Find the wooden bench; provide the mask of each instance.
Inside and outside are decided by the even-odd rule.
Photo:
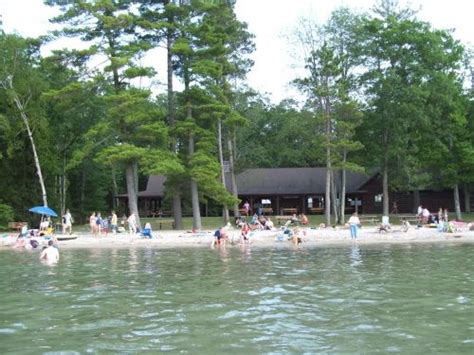
[[[363,216],[359,216],[359,221],[360,219],[361,224],[368,223],[372,224],[373,225],[380,223],[380,220],[378,216],[374,215],[361,215]]]
[[[310,213],[315,214],[323,214],[324,212],[324,208],[315,207],[313,208],[309,208]]]
[[[148,217],[157,218],[166,217],[164,216],[168,217],[172,216],[172,212],[170,211],[163,211],[159,210],[157,211],[153,211],[146,214],[144,214]]]
[[[158,219],[157,222],[160,230],[163,229],[163,226],[168,226],[172,228],[170,229],[175,229],[175,225],[174,220],[168,220]]]
[[[297,212],[297,208],[282,208],[282,213],[283,215],[290,214],[290,215],[298,213]]]
[[[26,222],[8,222],[8,228],[11,229],[15,230],[19,232],[23,226],[24,225],[28,223]]]
[[[269,207],[263,207],[262,210],[263,214],[271,214],[269,215],[273,214],[273,208]]]
[[[275,218],[279,225],[281,225],[282,221],[285,223],[293,217],[289,215],[278,215],[276,216],[275,217]]]

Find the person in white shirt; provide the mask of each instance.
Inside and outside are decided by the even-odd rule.
[[[72,234],[72,225],[73,219],[69,209],[67,209],[65,214],[63,217],[63,234],[67,233],[65,232],[69,230],[69,234]]]
[[[422,223],[428,223],[429,217],[430,217],[430,213],[428,209],[426,208],[425,207],[422,211]]]
[[[129,227],[129,231],[130,235],[135,235],[137,231],[136,218],[134,213],[131,213],[127,220]]]
[[[356,239],[358,235],[358,230],[361,224],[359,219],[357,213],[353,213],[348,222],[349,224],[351,236],[352,239]]]
[[[420,216],[421,216],[421,215],[423,211],[423,206],[421,205],[419,205],[417,211],[417,215]]]

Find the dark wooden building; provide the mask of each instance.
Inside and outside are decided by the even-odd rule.
[[[237,177],[238,194],[243,203],[246,199],[253,208],[261,206],[269,213],[274,214],[304,213],[308,214],[315,213],[323,213],[324,207],[324,203],[326,172],[326,168],[274,168],[272,169],[249,169],[241,173]],[[346,206],[352,211],[355,207],[350,205],[356,198],[360,201],[359,188],[365,184],[371,177],[363,174],[348,172],[346,188],[347,194]]]
[[[242,206],[244,202],[248,201],[252,209],[263,208],[265,214],[283,214],[300,213],[311,214],[324,213],[324,204],[326,168],[271,168],[269,169],[249,169],[244,171],[236,176],[238,193]],[[382,181],[379,174],[368,175],[357,173],[347,172],[346,185],[346,213],[352,213],[357,206],[359,213],[382,213]],[[398,213],[412,213],[417,208],[417,203],[421,203],[431,211],[436,212],[441,207],[454,211],[453,191],[448,190],[424,190],[419,192],[420,199],[418,200],[413,192],[390,192],[390,204],[396,201]],[[142,215],[151,216],[170,213],[164,206],[163,201],[165,190],[166,177],[159,175],[154,175],[149,177],[146,190],[138,193],[139,210]],[[125,204],[127,195],[120,195],[121,201]],[[202,211],[203,215],[207,215],[208,208],[203,206]],[[336,173],[336,186],[340,181],[340,174]],[[227,179],[227,186],[229,190],[230,179]]]

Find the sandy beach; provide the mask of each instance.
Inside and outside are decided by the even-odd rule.
[[[393,244],[406,243],[474,243],[474,232],[467,229],[457,231],[453,233],[445,233],[439,232],[434,228],[411,228],[406,233],[395,227],[392,231],[379,233],[378,228],[374,227],[365,227],[361,229],[359,237],[355,240],[350,238],[350,234],[348,229],[341,227],[339,228],[301,228],[300,233],[303,243],[297,247],[309,247],[329,245],[349,245],[354,243],[363,244],[383,244],[389,243]],[[127,233],[113,234],[94,236],[90,234],[72,234],[78,238],[59,242],[60,248],[117,248],[140,247],[165,248],[192,247],[210,247],[213,240],[213,231],[202,231],[195,233],[188,231],[167,231],[154,231],[154,239],[146,239],[137,235],[131,236]],[[260,247],[295,247],[286,237],[282,240],[278,240],[278,236],[283,234],[281,229],[270,231],[255,231],[250,233],[250,245]],[[229,239],[226,243],[226,247],[240,246],[240,230],[232,229],[229,232]],[[15,234],[2,234],[0,240],[0,247],[5,248],[13,247],[17,238]],[[44,245],[48,241],[39,239],[40,244]]]

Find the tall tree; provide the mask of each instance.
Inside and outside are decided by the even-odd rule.
[[[171,130],[175,129],[177,117],[176,113],[177,109],[174,88],[174,69],[176,60],[174,59],[173,46],[180,33],[180,25],[188,13],[188,9],[180,5],[178,1],[174,0],[165,0],[161,1],[147,0],[143,0],[139,2],[140,4],[140,11],[141,17],[138,24],[145,30],[144,39],[150,42],[153,47],[163,47],[166,49],[167,65],[167,117],[168,124]],[[173,216],[175,223],[175,229],[183,229],[182,214],[182,185],[180,176],[170,175],[167,180],[167,190],[171,190]],[[181,144],[176,139],[176,135],[170,136],[170,150],[178,154],[178,149]]]
[[[54,51],[51,56],[44,58],[41,63],[41,68],[49,84],[49,89],[42,96],[50,124],[50,131],[53,137],[57,137],[51,145],[55,155],[56,176],[55,183],[61,215],[65,213],[67,206],[76,214],[83,216],[90,211],[82,211],[83,201],[77,203],[77,199],[69,191],[69,186],[88,186],[70,179],[71,172],[69,168],[68,163],[74,151],[81,148],[84,142],[83,138],[85,133],[105,115],[104,103],[100,94],[100,84],[88,78],[86,65],[87,57],[84,51],[64,50],[62,51]],[[86,176],[93,177],[92,172]],[[89,196],[93,199],[97,196]],[[85,165],[80,167],[85,169]],[[90,182],[94,183],[91,178]]]
[[[319,139],[323,141],[326,171],[325,206],[326,224],[331,224],[331,213],[333,213],[335,222],[340,222],[344,218],[345,182],[345,175],[346,169],[361,169],[355,163],[348,160],[348,154],[360,148],[360,143],[354,140],[355,127],[359,124],[357,104],[351,96],[354,90],[353,72],[358,63],[354,53],[355,36],[359,18],[345,8],[340,8],[333,12],[327,24],[320,26],[308,20],[301,21],[296,33],[306,56],[305,61],[306,77],[295,81],[306,94],[315,116],[315,125],[319,127]],[[342,171],[342,181],[340,185],[336,184],[336,173],[338,169]]]
[[[232,4],[227,2],[218,2],[214,5],[206,7],[206,12],[203,18],[201,29],[199,33],[199,45],[206,49],[201,51],[202,55],[204,51],[215,64],[215,66],[209,66],[205,83],[214,97],[218,104],[208,108],[213,111],[217,121],[217,138],[218,152],[221,169],[221,176],[222,184],[226,189],[226,182],[224,164],[224,142],[228,140],[232,141],[237,122],[242,121],[232,104],[233,94],[230,82],[244,78],[253,63],[247,56],[254,48],[252,41],[252,36],[247,30],[247,25],[237,20]],[[226,224],[229,220],[229,213],[226,205],[224,205],[224,219]],[[238,206],[236,202],[233,207],[234,215],[238,215]],[[233,166],[228,171],[232,174],[235,170]],[[236,181],[234,176],[230,181]],[[228,162],[234,161],[229,157]],[[224,124],[228,130],[224,131]],[[237,186],[233,185],[234,191]],[[224,138],[226,132],[228,137]]]
[[[98,56],[105,58],[108,64],[103,69],[103,76],[110,85],[110,90],[105,93],[113,98],[109,102],[115,102],[114,98],[131,99],[133,104],[135,94],[129,95],[124,93],[130,86],[130,81],[136,78],[153,75],[152,69],[140,67],[135,60],[149,48],[146,42],[137,37],[135,33],[137,18],[131,11],[131,1],[126,0],[112,1],[103,0],[91,2],[64,2],[60,0],[45,0],[46,5],[59,7],[62,13],[54,18],[53,22],[64,25],[63,30],[56,32],[59,36],[78,37],[90,45],[90,49],[95,51]],[[138,172],[138,162],[137,155],[122,151],[123,159],[127,162],[125,167],[127,184],[128,201],[130,213],[134,213],[139,216],[137,204]],[[118,139],[118,143],[126,143],[133,147],[134,142],[120,140],[130,136],[127,131],[128,124],[119,117],[116,122],[118,129],[122,136]],[[113,107],[108,112],[114,112]]]
[[[324,143],[326,172],[325,193],[324,203],[325,205],[325,217],[326,225],[331,225],[331,187],[333,163],[333,158],[334,124],[333,107],[337,98],[338,92],[337,88],[341,75],[341,69],[339,59],[332,48],[325,41],[321,47],[312,51],[306,61],[306,67],[309,75],[303,79],[296,80],[300,88],[307,93],[309,98],[313,104],[317,125],[322,125],[322,140]]]
[[[220,82],[228,61],[226,57],[227,53],[237,54],[227,49],[232,43],[225,43],[225,33],[217,31],[217,15],[229,10],[225,5],[215,4],[203,1],[197,1],[188,6],[189,14],[180,27],[180,36],[176,39],[173,49],[178,58],[177,71],[184,84],[184,91],[180,96],[182,104],[184,121],[179,124],[178,130],[187,137],[188,154],[187,158],[189,175],[191,180],[191,197],[193,209],[193,226],[196,230],[201,228],[199,201],[199,196],[209,196],[223,205],[233,203],[237,199],[231,198],[223,186],[217,187],[215,179],[203,178],[202,167],[207,165],[209,174],[213,175],[214,166],[219,166],[217,158],[218,154],[211,156],[213,149],[208,140],[211,134],[215,137],[219,119],[229,112],[228,106],[222,101],[222,87]],[[197,167],[197,161],[203,166]],[[198,189],[202,190],[201,195]]]
[[[30,104],[39,98],[41,91],[41,87],[44,87],[45,80],[40,77],[40,73],[38,69],[39,61],[39,41],[25,40],[15,35],[7,35],[2,32],[0,34],[0,43],[2,63],[0,71],[0,87],[5,90],[7,98],[11,104],[15,106],[16,110],[22,121],[28,137],[32,151],[34,164],[36,168],[36,172],[41,189],[41,197],[44,206],[48,206],[48,202],[46,186],[32,128],[32,124],[30,116],[41,116],[41,111],[31,109]]]
[[[433,30],[428,24],[409,17],[409,12],[400,10],[391,3],[376,13],[383,17],[365,17],[361,29],[360,50],[367,69],[362,78],[368,100],[368,111],[362,129],[364,143],[368,152],[366,160],[369,165],[380,167],[383,181],[383,214],[389,215],[389,179],[395,180],[399,172],[404,172],[408,166],[416,166],[414,155],[407,154],[413,147],[420,147],[416,143],[424,132],[419,128],[428,126],[429,118],[426,99],[434,89],[433,80],[439,71],[450,71],[456,64],[459,48],[446,32]],[[424,156],[420,155],[415,158],[419,161]]]

